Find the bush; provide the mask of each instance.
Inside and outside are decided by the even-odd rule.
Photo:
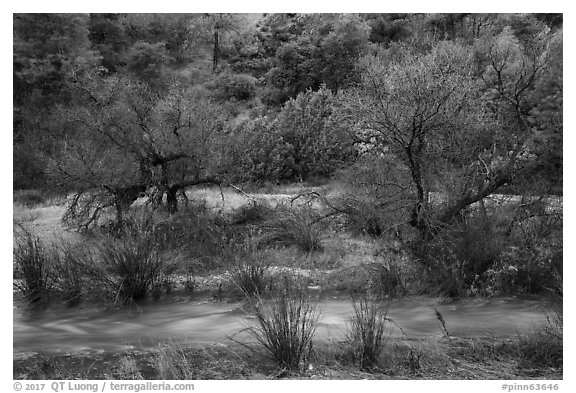
[[[375,237],[379,237],[383,235],[386,230],[387,223],[385,221],[382,216],[382,212],[377,208],[375,204],[360,200],[353,197],[348,197],[338,201],[337,206],[340,211],[344,213],[344,224],[349,231],[355,235],[367,235]]]
[[[154,243],[149,238],[143,237],[125,237],[122,239],[106,239],[99,247],[102,260],[105,267],[116,279],[117,297],[126,302],[142,299],[146,297],[149,290],[160,278],[165,266],[162,256],[156,248]]]
[[[534,211],[529,213],[527,217],[516,218],[509,227],[509,233],[506,239],[506,246],[499,257],[497,262],[489,272],[487,279],[494,292],[503,294],[518,293],[534,294],[550,292],[557,284],[557,275],[562,276],[563,250],[562,227],[562,215],[556,213],[550,214],[542,213],[534,215]]]
[[[19,203],[26,207],[33,207],[39,205],[44,204],[47,199],[45,194],[38,190],[22,190],[18,191],[15,191],[13,195],[13,203]]]
[[[63,242],[60,248],[60,257],[55,265],[55,269],[57,276],[56,290],[57,296],[71,306],[76,305],[82,301],[83,297],[87,278],[88,278],[86,266],[95,263],[89,251],[82,249],[76,248],[71,245]]]
[[[277,208],[274,216],[262,225],[264,233],[259,240],[259,244],[264,245],[278,245],[286,247],[295,246],[306,252],[310,252],[322,249],[322,232],[319,221],[320,217],[318,213],[311,208],[288,209],[284,207]]]
[[[248,204],[243,205],[234,211],[230,220],[233,225],[246,225],[259,223],[269,218],[273,214],[273,209],[265,202],[255,200]]]
[[[222,101],[233,99],[244,101],[252,99],[256,94],[256,79],[250,75],[242,74],[233,74],[226,72],[217,76],[217,77],[212,84],[215,98]]]
[[[230,278],[247,297],[258,297],[263,295],[266,287],[269,283],[270,278],[268,272],[269,268],[269,264],[262,260],[262,256],[257,254],[246,254],[236,258],[235,264],[230,271]]]
[[[370,292],[380,298],[397,297],[404,295],[406,291],[401,269],[398,262],[394,260],[390,260],[386,263],[375,263],[367,267],[370,275],[370,282],[369,284]]]
[[[267,301],[258,301],[253,304],[257,325],[249,327],[247,331],[263,346],[268,356],[280,366],[290,371],[299,371],[307,362],[311,355],[313,344],[312,340],[319,322],[320,312],[317,306],[313,305],[302,292],[294,296],[285,294]]]
[[[214,257],[220,257],[225,252],[233,234],[229,230],[228,225],[222,217],[209,211],[204,204],[191,204],[182,208],[176,214],[169,214],[165,212],[144,208],[133,211],[125,220],[125,227],[119,232],[113,232],[111,237],[133,239],[146,239],[160,253],[171,253],[174,260],[178,260],[177,256],[184,256],[189,259],[213,261]]]
[[[371,302],[366,297],[357,302],[353,300],[353,305],[355,314],[351,319],[351,326],[347,338],[351,346],[353,356],[363,370],[368,370],[379,364],[381,355],[386,344],[384,334],[387,322],[391,320],[387,316],[387,309],[383,311],[379,308],[378,304]]]
[[[527,335],[520,337],[518,342],[521,358],[520,367],[544,367],[563,368],[563,343],[562,336],[557,335],[554,328],[547,327]]]
[[[28,302],[35,304],[40,304],[48,302],[52,292],[56,279],[55,262],[57,255],[47,249],[40,239],[27,232],[16,236],[16,245],[13,253],[15,266],[14,278],[16,279],[15,286],[24,295]]]
[[[432,239],[414,241],[411,245],[413,254],[424,269],[431,286],[440,293],[451,297],[467,295],[481,286],[483,277],[496,262],[503,249],[502,239],[496,236],[491,222],[478,217],[471,217],[464,222],[456,223],[452,227],[444,229]]]
[[[343,215],[345,228],[355,235],[367,235],[375,237],[400,235],[402,227],[397,224],[406,222],[406,218],[410,213],[410,208],[414,202],[410,184],[406,179],[411,179],[406,167],[394,157],[390,155],[373,154],[368,149],[355,163],[340,173],[340,183],[344,186],[340,197],[335,199],[333,203],[339,213]]]

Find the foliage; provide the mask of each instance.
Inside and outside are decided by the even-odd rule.
[[[94,258],[89,249],[82,249],[75,247],[68,243],[62,242],[58,248],[59,256],[54,268],[56,273],[57,279],[55,287],[55,291],[58,298],[66,302],[67,305],[72,306],[78,305],[86,297],[87,282],[90,278],[89,271],[86,267],[94,263]]]
[[[389,320],[387,316],[387,308],[383,312],[379,304],[370,301],[366,298],[362,298],[358,302],[354,301],[353,303],[355,315],[350,319],[350,330],[347,335],[354,357],[363,370],[368,370],[379,364],[381,355],[386,345],[385,329]]]
[[[15,191],[13,197],[14,202],[21,204],[26,207],[32,207],[46,203],[47,198],[45,194],[39,190],[21,190],[19,191]]]
[[[247,330],[266,351],[267,355],[281,367],[291,371],[299,371],[305,366],[309,359],[312,351],[313,342],[312,340],[319,322],[320,310],[306,298],[301,292],[293,297],[287,294],[283,294],[276,298],[265,301],[258,301],[253,304],[253,308],[257,325],[249,327]]]
[[[278,245],[286,247],[295,246],[305,252],[313,252],[322,248],[322,229],[319,222],[319,214],[311,208],[302,207],[289,209],[284,207],[278,207],[275,212],[274,216],[261,225],[263,233],[258,242],[261,245]]]
[[[105,267],[113,277],[117,291],[117,297],[125,302],[129,302],[145,298],[153,284],[159,280],[166,264],[162,256],[156,248],[154,243],[149,241],[147,237],[135,238],[127,238],[115,240],[110,239],[103,242],[99,246],[100,256]]]
[[[266,75],[267,84],[270,88],[281,92],[281,96],[287,99],[296,97],[300,93],[310,89],[316,90],[323,84],[333,91],[346,87],[355,82],[357,77],[355,63],[366,48],[368,33],[368,28],[361,19],[353,15],[330,15],[324,18],[314,15],[299,15],[295,23],[300,25],[301,33],[283,43],[276,49],[274,61],[275,65]],[[277,103],[284,103],[282,97]]]
[[[161,81],[161,77],[163,73],[163,69],[167,62],[167,54],[164,42],[152,44],[145,42],[136,42],[128,52],[127,65],[128,70],[135,76],[155,86]]]
[[[75,227],[84,228],[96,223],[103,209],[113,206],[116,210],[118,225],[123,225],[123,215],[134,201],[148,191],[156,191],[150,198],[160,205],[165,194],[169,211],[177,210],[177,196],[185,187],[208,182],[217,182],[216,163],[218,156],[214,151],[220,122],[218,110],[210,105],[209,100],[199,92],[194,93],[180,84],[174,82],[165,95],[147,85],[124,78],[111,77],[102,81],[96,81],[89,75],[78,75],[79,93],[92,98],[84,107],[63,108],[58,115],[62,126],[74,130],[62,145],[61,155],[52,159],[48,170],[53,180],[76,191],[69,205],[66,218]]]
[[[235,99],[241,101],[251,100],[256,94],[256,79],[250,75],[240,74],[233,74],[226,72],[218,75],[212,84],[214,90],[213,94],[216,99],[220,101]]]
[[[263,259],[263,255],[252,252],[253,253],[243,253],[239,256],[235,257],[233,265],[230,270],[230,278],[239,289],[243,292],[246,297],[260,297],[264,295],[264,292],[270,280],[269,269],[270,264]]]
[[[352,142],[354,137],[351,132],[339,119],[335,96],[325,87],[315,92],[308,91],[299,95],[296,99],[288,101],[276,117],[262,117],[240,124],[231,135],[235,143],[231,146],[230,159],[237,163],[236,171],[252,180],[303,180],[316,176],[328,176],[354,160],[356,153]]]
[[[174,344],[158,344],[152,363],[157,372],[160,379],[167,380],[190,380],[194,379],[194,372],[186,354],[184,350],[181,346]]]
[[[14,278],[16,279],[14,286],[25,296],[26,300],[32,304],[42,304],[48,302],[51,296],[56,280],[56,274],[54,263],[56,257],[43,243],[40,239],[27,232],[19,234],[16,238],[16,244],[14,250]]]
[[[247,204],[242,205],[232,213],[230,220],[233,225],[249,225],[261,223],[263,221],[270,218],[274,211],[265,201],[255,200]]]

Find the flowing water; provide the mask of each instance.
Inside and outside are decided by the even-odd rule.
[[[15,305],[13,315],[13,350],[15,358],[36,352],[74,352],[90,350],[119,350],[135,347],[144,347],[167,341],[182,343],[229,343],[231,337],[238,339],[246,338],[246,332],[240,333],[255,320],[245,311],[242,303],[210,302],[196,302],[185,299],[173,300],[113,311],[68,309],[33,312]],[[412,338],[444,335],[435,310],[440,312],[450,335],[457,336],[513,335],[545,323],[546,316],[541,303],[511,299],[483,300],[471,300],[443,303],[431,298],[417,298],[392,301],[388,304],[388,317],[393,320],[391,335],[396,336],[404,334]],[[332,299],[319,302],[322,312],[321,322],[316,334],[320,338],[333,338],[339,340],[344,339],[353,309],[350,301]]]

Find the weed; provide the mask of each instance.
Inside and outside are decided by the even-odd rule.
[[[310,208],[288,209],[284,207],[277,208],[274,216],[262,225],[264,232],[259,241],[260,245],[278,245],[286,247],[295,246],[306,252],[310,252],[322,249],[322,231],[319,224],[319,214]]]
[[[38,190],[20,190],[13,193],[13,203],[19,203],[26,207],[34,207],[46,203],[47,198],[44,193]]]
[[[84,293],[85,282],[87,278],[85,265],[93,260],[87,249],[81,250],[68,243],[63,242],[60,247],[60,255],[55,266],[55,270],[57,273],[57,279],[56,288],[58,297],[66,302],[70,306],[78,305],[82,300]]]
[[[127,356],[122,356],[116,367],[115,366],[114,376],[116,379],[125,380],[140,380],[144,379],[142,374],[138,367],[137,361],[134,357],[130,355],[125,355]]]
[[[230,271],[230,277],[233,283],[248,297],[257,297],[263,295],[266,287],[269,282],[269,276],[268,272],[269,268],[269,264],[264,261],[260,255],[252,253],[239,257],[235,258],[236,260]]]
[[[387,308],[382,311],[378,304],[370,301],[365,297],[358,301],[353,301],[354,313],[350,321],[351,323],[347,338],[351,346],[352,352],[361,369],[366,370],[370,369],[379,364],[381,355],[384,349],[386,342],[384,335],[386,326],[389,319],[387,316]]]
[[[251,326],[247,330],[265,350],[268,356],[281,367],[290,371],[300,371],[310,358],[313,346],[313,337],[317,328],[321,311],[301,292],[294,295],[283,294],[267,301],[259,300],[253,302],[253,309],[257,322],[257,326]]]
[[[246,225],[259,223],[269,219],[273,211],[269,205],[265,202],[256,200],[248,204],[243,205],[233,212],[230,220],[232,224],[237,225]]]
[[[120,240],[107,239],[99,245],[101,258],[108,271],[114,275],[117,279],[118,296],[124,301],[138,300],[146,297],[148,291],[154,283],[158,281],[165,265],[161,255],[157,250],[153,242],[146,238],[126,237]]]
[[[402,273],[399,264],[395,261],[390,260],[388,263],[379,263],[373,264],[367,267],[370,274],[370,292],[375,295],[383,298],[394,297],[398,297],[405,294],[406,290],[403,281]]]
[[[54,266],[54,262],[57,257],[55,254],[49,251],[40,239],[27,232],[16,236],[16,246],[14,250],[15,273],[15,278],[19,279],[14,284],[31,304],[42,304],[48,302],[50,296],[56,281],[56,272]]]
[[[159,379],[166,380],[188,380],[195,379],[193,371],[190,363],[183,348],[181,346],[174,344],[161,344],[157,346],[152,362],[154,368],[157,370]]]

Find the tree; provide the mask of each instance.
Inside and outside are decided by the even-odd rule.
[[[164,95],[144,83],[118,76],[101,79],[78,73],[76,77],[77,94],[84,96],[84,105],[64,107],[57,114],[58,119],[67,132],[67,136],[62,143],[60,156],[51,160],[50,173],[57,184],[76,190],[64,218],[73,226],[84,228],[97,222],[100,214],[105,208],[113,206],[116,210],[117,225],[123,225],[123,214],[138,197],[148,193],[150,200],[160,203],[165,195],[168,210],[174,212],[177,208],[177,197],[187,186],[220,181],[216,169],[214,146],[222,127],[218,110],[201,92],[175,83],[170,85]]]
[[[14,188],[35,188],[42,187],[45,181],[44,172],[45,164],[39,152],[40,149],[51,149],[46,136],[52,131],[50,123],[47,119],[54,106],[69,102],[71,98],[66,79],[67,68],[79,57],[97,61],[97,57],[89,48],[87,16],[75,14],[14,14],[13,19],[14,44],[13,49],[13,86]]]
[[[348,104],[356,118],[364,127],[358,138],[373,152],[391,153],[409,170],[413,200],[409,223],[420,231],[423,238],[430,239],[459,216],[463,209],[483,199],[526,174],[538,163],[532,152],[534,131],[530,118],[530,100],[535,84],[541,77],[548,60],[544,46],[534,44],[532,49],[523,47],[506,28],[501,34],[483,47],[483,60],[478,64],[470,49],[455,43],[440,42],[427,54],[407,54],[390,63],[379,58],[368,58],[364,65],[363,81],[361,87],[348,95]],[[441,203],[431,203],[433,191],[446,197]],[[543,32],[542,41],[547,38]]]
[[[356,15],[345,15],[304,15],[300,17],[301,33],[292,40],[282,43],[275,52],[274,65],[266,75],[269,98],[265,96],[265,101],[273,105],[283,104],[286,100],[293,98],[309,89],[318,90],[323,83],[334,92],[357,82],[359,75],[356,71],[356,61],[367,50],[368,38],[368,25]]]

